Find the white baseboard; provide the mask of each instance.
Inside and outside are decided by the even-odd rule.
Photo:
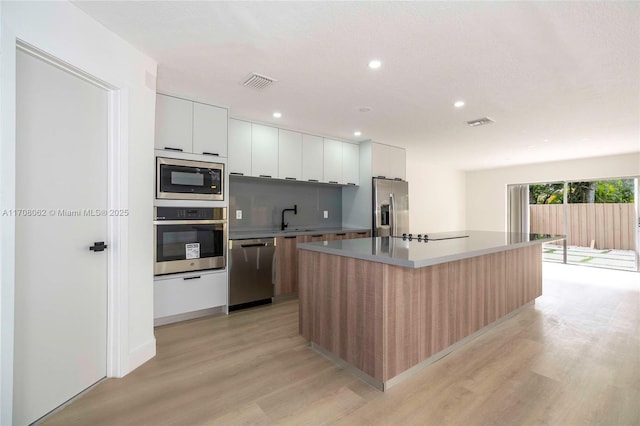
[[[156,341],[155,336],[147,342],[139,346],[132,350],[129,354],[129,368],[127,374],[128,374],[149,360],[156,356]]]

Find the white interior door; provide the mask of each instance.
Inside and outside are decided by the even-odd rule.
[[[31,423],[106,376],[107,251],[95,252],[89,249],[93,242],[104,241],[107,235],[107,217],[103,215],[107,205],[107,168],[108,92],[83,79],[19,50],[17,54],[16,204],[16,226],[15,347],[14,383],[14,424]]]

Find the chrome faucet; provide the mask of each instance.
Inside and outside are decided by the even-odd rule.
[[[296,216],[297,214],[297,205],[294,205],[294,208],[289,208],[283,209],[282,214],[281,229],[283,232],[288,225],[289,224],[284,222],[284,216],[285,212],[289,211],[293,211]]]

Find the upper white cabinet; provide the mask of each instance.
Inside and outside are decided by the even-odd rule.
[[[227,109],[195,102],[193,104],[193,153],[213,155],[227,157],[227,131],[228,113]]]
[[[237,174],[249,176],[252,174],[251,162],[252,158],[252,123],[233,119],[229,119],[229,148],[228,169],[230,174]]]
[[[278,178],[290,180],[298,180],[302,179],[303,161],[302,162],[303,141],[303,137],[301,133],[282,129],[278,129]]]
[[[159,149],[227,157],[227,109],[166,95],[156,94],[156,120],[155,147]]]
[[[322,138],[317,136],[305,134],[304,133],[302,141],[302,179],[306,181],[319,182],[323,181],[324,151]]]
[[[251,175],[261,177],[278,177],[278,129],[276,128],[252,123],[251,165]]]
[[[391,179],[399,179],[406,180],[406,152],[404,148],[395,147],[378,143],[372,143],[372,177],[378,177],[382,176]]]
[[[343,183],[342,174],[342,143],[343,142],[325,138],[323,142],[324,146],[324,154],[323,181],[330,183]]]
[[[359,145],[348,143],[342,143],[342,183],[349,185],[359,185]]]
[[[155,148],[178,151],[191,152],[192,146],[192,125],[193,103],[183,99],[157,94],[156,99],[155,142]]]
[[[230,174],[301,181],[320,182],[344,185],[359,185],[360,167],[359,145],[283,129],[235,119],[229,119],[228,169]]]

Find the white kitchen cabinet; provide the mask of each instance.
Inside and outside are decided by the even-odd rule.
[[[301,133],[280,129],[278,131],[278,178],[290,180],[298,180],[302,179],[302,144],[303,138]]]
[[[193,102],[175,97],[158,94],[156,96],[155,147],[158,149],[191,152],[192,148],[192,132]]]
[[[406,152],[404,148],[396,147],[373,142],[372,147],[372,176],[375,177],[383,176],[389,179],[400,178],[398,179],[406,180]]]
[[[330,183],[342,183],[342,143],[343,142],[325,138],[323,142],[324,148],[324,154],[323,181]]]
[[[278,176],[278,128],[252,123],[251,154],[251,175],[258,177],[272,177],[274,178]]]
[[[228,124],[227,109],[166,95],[156,94],[156,118],[155,147],[158,149],[198,154],[213,155],[227,158],[227,138]]]
[[[323,139],[320,137],[312,135],[304,134],[302,138],[302,179],[306,181],[314,181],[319,182],[323,181],[323,172],[324,156]]]
[[[359,145],[348,143],[342,143],[342,183],[349,185],[359,185]]]
[[[202,273],[193,273],[186,276],[174,277],[157,277],[154,281],[154,319],[166,317],[216,307],[227,305],[227,270],[218,272],[203,271]]]
[[[229,119],[229,124],[228,169],[230,174],[238,174],[247,176],[251,176],[252,146],[252,123],[234,119]]]
[[[196,154],[202,154],[215,155],[223,157],[227,157],[227,124],[228,120],[227,113],[227,109],[195,102],[193,104],[193,147],[192,152]]]

